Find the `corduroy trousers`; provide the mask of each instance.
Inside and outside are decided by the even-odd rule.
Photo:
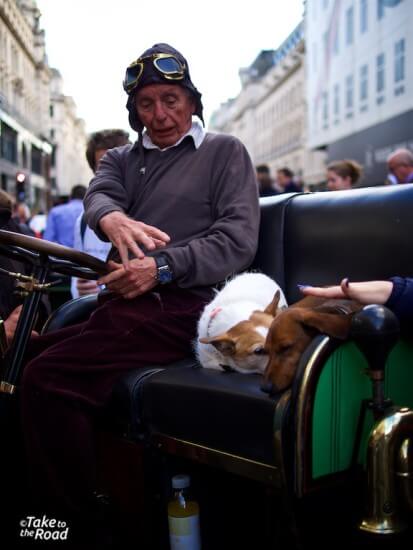
[[[32,339],[28,352],[28,362],[23,373],[21,389],[22,422],[30,470],[37,489],[49,503],[76,512],[97,488],[95,444],[96,420],[109,398],[113,387],[120,376],[130,370],[154,364],[166,364],[190,356],[196,332],[197,322],[203,308],[208,300],[187,290],[166,286],[131,300],[111,295],[103,299],[88,321]]]

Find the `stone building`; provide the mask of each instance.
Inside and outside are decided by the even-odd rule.
[[[223,105],[212,115],[210,126],[212,130],[233,134],[243,141],[250,153],[255,165],[268,164],[273,175],[280,167],[288,167],[309,186],[318,183],[325,178],[325,153],[321,151],[310,151],[306,144],[307,136],[307,119],[305,77],[305,46],[303,32],[303,23],[300,23],[281,45],[275,50],[262,51],[250,67],[240,70],[242,88],[240,94]]]
[[[91,174],[88,169],[84,154],[86,138],[83,120],[77,119],[73,100],[61,94],[61,82],[57,93],[56,74],[48,65],[45,42],[45,32],[40,27],[41,14],[34,0],[0,0],[0,187],[20,200],[24,200],[37,210],[51,205],[54,195],[67,194],[74,183],[88,183]],[[56,109],[58,116],[56,120],[52,115]]]
[[[329,161],[352,157],[364,166],[364,185],[383,184],[387,176],[386,158],[397,147],[407,147],[413,151],[413,78],[412,64],[413,54],[413,42],[410,37],[413,24],[413,2],[409,0],[378,0],[374,2],[367,0],[306,0],[306,42],[308,50],[308,70],[307,89],[310,136],[309,144],[314,149],[325,149]]]
[[[51,153],[51,146],[47,139],[50,72],[46,62],[44,38],[44,33],[39,28],[40,13],[34,2],[26,1],[0,0],[0,123],[1,127],[0,156],[0,187],[15,196],[16,191],[16,180],[20,179],[26,193],[19,198],[33,204],[43,200],[47,187],[47,158]]]
[[[51,72],[50,101],[50,140],[53,145],[53,153],[51,163],[50,175],[51,187],[54,193],[58,195],[69,195],[73,186],[80,184],[87,186],[93,174],[87,163],[85,154],[87,138],[84,121],[76,116],[76,105],[72,97],[63,94],[63,80],[58,70],[52,68]]]

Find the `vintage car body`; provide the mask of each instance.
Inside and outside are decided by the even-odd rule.
[[[142,548],[167,548],[165,512],[170,476],[183,470],[191,472],[201,509],[203,547],[216,549],[241,545],[259,548],[306,548],[313,544],[346,547],[350,544],[366,547],[409,547],[413,541],[412,525],[413,479],[413,344],[408,336],[399,336],[392,315],[383,308],[367,308],[349,341],[342,344],[326,336],[317,336],[303,355],[292,388],[280,393],[265,392],[260,376],[204,370],[191,357],[173,365],[153,365],[129,373],[116,385],[102,425],[102,478],[124,514],[125,548],[139,540]],[[413,231],[413,184],[324,193],[283,195],[261,199],[261,226],[259,248],[253,267],[273,277],[283,288],[290,303],[299,298],[298,284],[334,284],[346,276],[354,281],[413,275],[412,235]],[[85,297],[64,304],[49,320],[44,330],[53,330],[87,316],[96,304],[96,297]],[[3,390],[16,382],[3,379]],[[376,403],[381,391],[385,399]],[[6,247],[0,236],[0,248]]]

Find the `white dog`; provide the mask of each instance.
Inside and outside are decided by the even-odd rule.
[[[264,350],[265,339],[272,321],[279,311],[288,306],[284,295],[278,284],[267,276],[261,273],[248,272],[237,276],[228,281],[205,308],[198,323],[198,338],[195,349],[198,360],[203,367],[215,369],[234,370],[244,373],[258,372],[263,373],[269,359]]]

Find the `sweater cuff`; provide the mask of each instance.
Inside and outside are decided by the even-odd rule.
[[[393,288],[389,298],[384,305],[390,309],[393,310],[397,305],[405,290],[406,286],[406,279],[401,277],[392,277],[389,279],[393,284]]]

